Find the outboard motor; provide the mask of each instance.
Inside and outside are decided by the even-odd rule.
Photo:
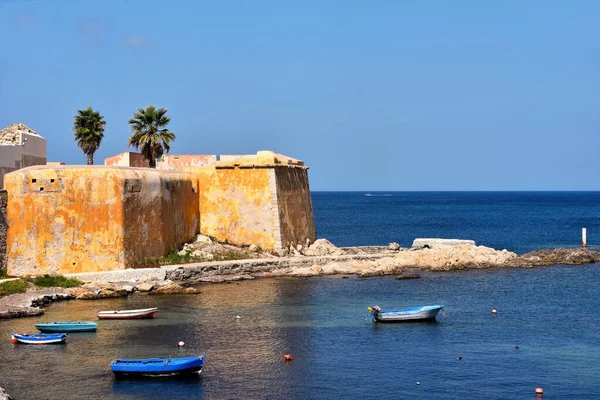
[[[381,308],[378,306],[374,306],[373,308],[369,307],[368,308],[369,315],[372,317],[373,322],[375,322],[377,321],[377,317],[380,313],[381,312]]]

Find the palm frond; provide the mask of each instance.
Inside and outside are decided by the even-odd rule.
[[[128,141],[128,145],[140,150],[144,156],[150,163],[154,167],[156,159],[160,158],[165,152],[169,152],[171,142],[175,140],[175,134],[165,128],[170,121],[170,117],[166,115],[167,111],[165,108],[156,108],[153,104],[144,109],[140,108],[133,114],[133,118],[129,119],[128,124],[130,125],[132,133]]]

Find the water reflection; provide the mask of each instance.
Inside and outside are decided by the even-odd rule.
[[[390,277],[361,280],[354,278],[267,279],[238,283],[200,286],[201,294],[158,296],[139,294],[127,298],[92,301],[75,301],[54,304],[44,316],[0,322],[0,384],[18,399],[169,399],[176,396],[188,399],[252,399],[371,398],[392,393],[399,398],[488,399],[522,398],[524,393],[531,393],[531,384],[544,384],[545,391],[561,399],[600,398],[597,384],[599,348],[592,345],[600,341],[593,304],[587,300],[598,296],[598,289],[593,283],[600,278],[598,266],[581,266],[578,275],[559,268],[433,275],[414,282],[396,281]],[[159,307],[157,319],[98,321],[97,333],[70,334],[65,345],[43,346],[12,345],[8,331],[35,331],[35,322],[58,320],[94,320],[99,310]],[[115,381],[107,366],[114,357],[181,357],[202,354],[206,353],[206,364],[199,379],[178,381]],[[387,308],[433,302],[446,304],[447,319],[415,324],[376,324],[364,319],[366,307],[375,303]],[[568,289],[554,284],[553,297],[531,289],[569,280]],[[578,397],[569,391],[576,370],[578,378]],[[294,361],[283,361],[283,354],[292,354]],[[491,317],[492,305],[503,312]],[[182,349],[176,345],[179,341],[187,343]],[[568,304],[560,299],[569,296]]]

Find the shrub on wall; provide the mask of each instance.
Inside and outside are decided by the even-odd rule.
[[[0,283],[0,296],[18,293],[24,293],[27,288],[27,283],[21,280],[14,280]]]

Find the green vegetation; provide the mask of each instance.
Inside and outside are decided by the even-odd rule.
[[[239,260],[248,259],[249,257],[244,253],[232,251],[221,254],[214,254],[214,258],[210,259],[205,257],[199,257],[193,256],[191,251],[187,251],[185,255],[181,255],[176,252],[171,253],[166,256],[159,258],[150,258],[146,259],[146,266],[155,266],[170,265],[192,263],[199,262],[216,261]]]
[[[90,107],[83,110],[78,110],[78,114],[74,117],[74,124],[73,128],[76,142],[87,156],[87,165],[93,165],[93,158],[94,154],[99,147],[103,137],[104,128],[106,124],[104,117]]]
[[[150,168],[156,168],[156,160],[162,156],[165,152],[168,153],[170,149],[170,143],[175,140],[175,134],[169,131],[166,127],[170,121],[170,117],[166,115],[167,111],[165,108],[157,108],[154,106],[149,106],[144,109],[140,108],[128,122],[131,126],[132,134],[128,141],[128,145],[141,150],[142,155],[149,163]]]
[[[84,283],[74,278],[69,278],[59,275],[51,275],[45,274],[45,275],[34,278],[32,282],[39,287],[60,287],[67,288],[80,286]]]
[[[0,269],[0,279],[6,278],[7,277],[7,273],[5,269]]]
[[[18,279],[19,280],[14,280],[0,283],[0,296],[8,295],[13,294],[20,293],[24,293],[28,287],[27,283],[22,280]]]

